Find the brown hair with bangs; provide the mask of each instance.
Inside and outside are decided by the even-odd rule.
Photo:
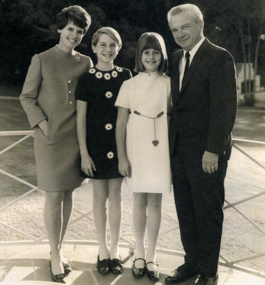
[[[157,33],[153,32],[147,32],[143,34],[142,34],[138,41],[136,49],[135,64],[134,72],[142,72],[146,71],[142,63],[142,54],[144,50],[149,49],[154,49],[160,51],[161,55],[161,62],[159,66],[158,71],[160,73],[164,73],[167,71],[168,63],[167,51],[166,50],[165,43],[161,35]]]

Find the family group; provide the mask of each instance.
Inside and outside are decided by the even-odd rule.
[[[91,48],[97,60],[94,64],[90,57],[75,51],[91,25],[91,16],[81,7],[76,5],[64,8],[57,16],[59,43],[48,50],[33,56],[20,97],[21,103],[27,115],[30,125],[34,130],[34,145],[39,189],[45,191],[44,220],[50,246],[50,270],[53,281],[65,284],[64,278],[71,273],[71,266],[62,252],[62,245],[73,208],[73,191],[87,178],[92,182],[93,194],[93,211],[98,240],[97,270],[102,274],[122,274],[123,266],[119,253],[119,242],[122,213],[122,185],[126,185],[133,195],[133,222],[136,245],[132,271],[135,278],[141,278],[146,274],[153,282],[161,279],[157,262],[156,249],[162,214],[162,196],[173,189],[182,242],[185,253],[184,264],[176,268],[164,281],[169,284],[179,284],[197,275],[196,285],[216,285],[218,281],[218,265],[223,223],[224,185],[228,161],[231,153],[231,134],[236,115],[237,101],[234,59],[228,51],[211,43],[204,35],[204,22],[201,10],[192,3],[172,7],[167,14],[168,25],[178,48],[169,58],[163,37],[155,32],[146,32],[140,36],[136,47],[134,77],[129,69],[115,65],[114,61],[122,47],[122,41],[118,32],[111,27],[101,27],[92,35]],[[110,230],[110,247],[106,240],[106,226],[108,219]],[[145,236],[147,236],[147,247],[145,247]]]

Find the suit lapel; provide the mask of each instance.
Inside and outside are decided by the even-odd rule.
[[[199,48],[194,57],[189,68],[185,77],[183,80],[182,85],[181,91],[179,93],[179,97],[180,97],[192,76],[196,69],[203,56],[205,51],[209,44],[209,41],[206,39],[205,39]]]
[[[172,92],[173,97],[172,95],[173,106],[174,106],[179,96],[179,62],[182,57],[183,53],[183,50],[177,50],[179,51],[175,52],[174,58],[172,62],[172,65],[176,72],[175,71],[173,76],[173,73],[171,76],[172,88],[173,86],[172,91],[174,90],[174,92]]]

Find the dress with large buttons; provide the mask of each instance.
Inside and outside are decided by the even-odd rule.
[[[34,128],[34,151],[36,162],[38,181],[38,189],[51,192],[64,191],[71,191],[80,185],[83,179],[80,174],[79,167],[80,163],[79,150],[76,128],[76,111],[75,92],[77,83],[79,76],[88,70],[93,66],[92,61],[89,57],[81,54],[75,51],[69,52],[65,52],[55,46],[50,49],[39,54],[33,56],[27,75],[20,98],[22,106],[26,113],[31,127]],[[38,125],[42,120],[47,120],[48,124],[47,135],[46,137]]]
[[[105,179],[118,178],[122,177],[118,171],[118,165],[117,150],[115,136],[117,113],[117,109],[114,105],[120,88],[123,82],[131,77],[131,72],[127,69],[115,66],[114,70],[108,71],[101,71],[94,67],[80,77],[78,83],[76,93],[76,99],[88,102],[87,103],[87,114],[86,118],[87,146],[88,152],[95,164],[97,170],[94,173],[93,179]],[[86,177],[90,177],[84,173],[82,174]]]

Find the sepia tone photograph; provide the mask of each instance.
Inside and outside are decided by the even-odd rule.
[[[185,285],[260,285],[265,283],[265,76],[265,0],[192,0],[127,0],[0,0],[0,235],[0,285],[45,285],[57,283],[72,285],[176,284]]]

